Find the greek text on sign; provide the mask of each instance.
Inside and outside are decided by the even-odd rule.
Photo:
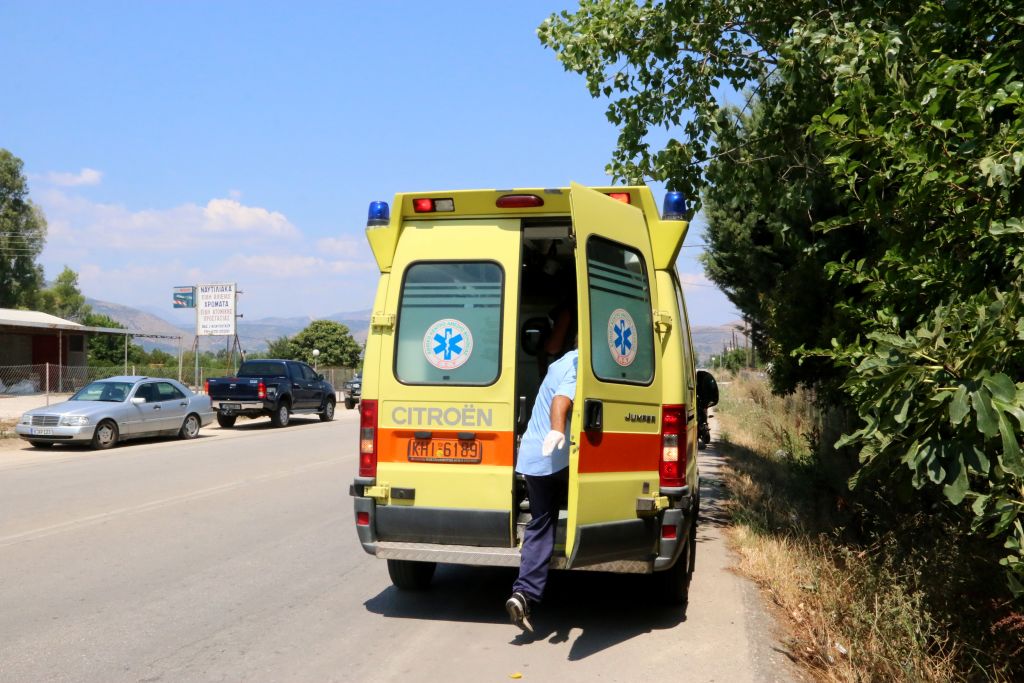
[[[236,317],[235,313],[236,295],[236,284],[211,284],[196,286],[197,336],[233,336],[235,332]]]
[[[423,338],[423,352],[427,361],[436,368],[443,370],[452,370],[460,367],[468,361],[473,349],[473,339],[469,328],[459,320],[450,318],[440,320],[429,326]]]
[[[625,367],[631,365],[635,358],[637,350],[636,339],[636,326],[630,314],[624,309],[619,308],[613,311],[608,322],[608,345],[612,356],[618,365]]]

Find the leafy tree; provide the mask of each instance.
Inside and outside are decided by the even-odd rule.
[[[265,357],[269,358],[284,359],[293,359],[297,358],[297,352],[290,337],[282,336],[273,340],[267,340],[267,349]]]
[[[123,365],[125,358],[124,336],[111,334],[95,334],[90,337],[88,344],[88,364],[93,367],[109,367]],[[124,329],[123,325],[108,316],[88,311],[81,320],[82,324],[93,327],[101,327],[119,329]],[[145,364],[149,362],[146,352],[137,344],[129,343],[128,354],[128,363],[133,364]]]
[[[78,286],[78,274],[66,265],[52,285],[40,291],[38,297],[38,304],[40,309],[64,319],[80,322],[90,313],[91,309],[85,302],[85,297],[81,292]]]
[[[294,358],[325,366],[358,367],[360,360],[361,348],[351,335],[346,325],[328,320],[315,320],[301,331],[290,341],[295,353]],[[312,352],[319,349],[320,355],[315,359]]]
[[[43,268],[35,262],[44,247],[46,233],[46,221],[40,208],[30,201],[27,181],[23,174],[23,162],[8,150],[0,148],[0,308],[28,308],[34,306],[36,295],[43,285]]]
[[[1003,562],[1011,589],[1024,593],[1024,462],[1020,441],[1024,426],[1024,183],[1024,23],[1017,2],[994,0],[969,3],[956,0],[748,3],[713,0],[643,3],[582,0],[579,11],[551,17],[538,32],[568,69],[583,73],[592,95],[611,98],[607,117],[621,130],[609,171],[619,179],[657,179],[694,197],[703,190],[708,212],[708,272],[750,321],[762,352],[773,362],[773,379],[780,390],[810,383],[858,411],[862,426],[840,443],[858,449],[863,468],[856,482],[940,494],[1006,545]],[[742,108],[723,107],[717,96],[725,85],[744,93]],[[657,128],[683,133],[657,149]]]

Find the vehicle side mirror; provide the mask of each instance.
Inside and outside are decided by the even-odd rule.
[[[705,370],[697,370],[697,399],[698,405],[709,407],[717,405],[719,398],[719,392],[717,382],[711,373]]]
[[[130,401],[132,404],[139,405],[145,404],[147,402],[146,398],[137,396],[131,398]]]
[[[324,381],[325,379],[325,375],[323,374],[319,374],[318,373],[317,378],[320,381]]]

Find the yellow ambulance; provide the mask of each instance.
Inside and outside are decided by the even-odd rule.
[[[663,581],[666,600],[684,604],[693,567],[699,495],[694,354],[681,285],[674,264],[688,228],[685,199],[669,192],[660,216],[651,190],[644,186],[590,188],[573,183],[569,188],[397,193],[392,204],[372,202],[366,232],[380,272],[365,355],[359,437],[359,470],[352,486],[356,531],[365,551],[387,561],[392,582],[401,590],[427,587],[438,563],[516,567],[519,563],[518,547],[530,516],[525,484],[514,472],[518,445],[547,365],[578,342],[579,367],[571,424],[568,500],[559,520],[553,568],[655,574]]]

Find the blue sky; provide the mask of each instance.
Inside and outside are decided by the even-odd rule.
[[[617,134],[605,117],[605,102],[590,98],[582,77],[565,72],[553,53],[541,47],[534,31],[547,15],[572,4],[525,1],[510,3],[419,3],[53,2],[14,0],[0,4],[0,35],[5,48],[5,100],[0,108],[0,144],[24,160],[33,199],[45,210],[50,234],[41,260],[51,278],[66,264],[78,272],[83,293],[91,297],[158,311],[168,319],[186,323],[189,317],[171,309],[172,286],[234,280],[245,293],[239,305],[246,318],[316,316],[369,308],[377,276],[363,233],[368,202],[402,191],[608,183],[604,170]],[[721,324],[738,318],[735,308],[706,280],[696,259],[702,239],[699,224],[692,228],[679,263],[693,324]]]

